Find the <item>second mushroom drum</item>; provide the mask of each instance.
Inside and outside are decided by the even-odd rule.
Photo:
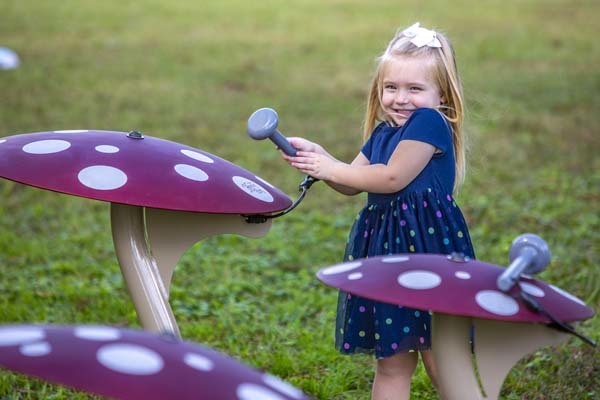
[[[565,333],[548,327],[552,321],[545,315],[533,311],[522,301],[521,292],[533,297],[545,310],[551,310],[555,317],[565,322],[580,321],[592,317],[594,313],[583,301],[559,288],[532,277],[521,277],[518,284],[506,293],[497,287],[498,277],[506,270],[502,267],[456,255],[414,254],[397,254],[355,260],[322,269],[316,274],[322,282],[342,290],[349,296],[356,295],[387,303],[432,311],[432,354],[436,364],[440,396],[444,400],[468,400],[497,399],[506,374],[521,357],[545,345],[557,344],[570,337]]]

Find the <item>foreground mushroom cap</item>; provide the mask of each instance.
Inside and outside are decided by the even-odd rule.
[[[69,327],[22,325],[0,327],[0,366],[15,371],[96,394],[124,400],[163,400],[167,399],[188,400],[289,400],[310,399],[298,389],[269,374],[259,372],[213,350],[193,344],[144,332],[101,326],[73,326]]]
[[[443,255],[423,254],[400,254],[356,260],[322,269],[316,274],[323,283],[353,294],[383,302],[448,314],[517,322],[536,322],[547,323],[551,322],[547,317],[528,309],[518,296],[519,289],[534,297],[541,306],[555,317],[565,322],[582,320],[592,317],[594,313],[583,301],[559,288],[530,277],[521,277],[520,282],[507,293],[500,292],[496,284],[497,278],[505,269],[498,266],[479,261]]]
[[[149,136],[128,135],[124,132],[86,130],[82,131],[58,131],[31,133],[0,138],[0,176],[21,183],[41,188],[88,198],[131,205],[173,210],[210,213],[243,214],[270,213],[283,210],[291,205],[291,200],[282,192],[265,181],[240,167],[216,156],[188,146]]]

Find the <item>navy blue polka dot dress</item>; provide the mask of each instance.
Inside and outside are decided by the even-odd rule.
[[[361,151],[369,160],[371,164],[381,163],[386,164],[400,141],[409,139],[430,143],[438,149],[423,171],[407,186],[399,192],[390,194],[379,194],[369,193],[367,204],[358,215],[349,236],[344,259],[348,261],[364,257],[404,253],[426,253],[447,254],[457,251],[474,258],[472,245],[465,220],[452,195],[455,176],[455,163],[451,128],[440,112],[424,108],[416,110],[402,127],[391,126],[384,122],[377,126]],[[338,303],[336,327],[336,346],[342,353],[371,352],[378,358],[388,357],[397,353],[430,349],[430,313],[426,310],[419,310],[379,302],[340,292]]]

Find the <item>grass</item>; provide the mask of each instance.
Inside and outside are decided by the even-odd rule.
[[[245,134],[245,120],[257,107],[270,106],[278,109],[283,133],[316,139],[342,159],[351,160],[360,145],[360,123],[373,60],[396,30],[418,20],[425,26],[441,28],[454,40],[469,110],[467,125],[471,138],[470,170],[458,200],[469,222],[478,259],[506,266],[511,239],[523,232],[535,232],[547,240],[553,253],[552,264],[540,277],[577,295],[598,311],[600,302],[599,130],[600,88],[600,49],[595,40],[600,5],[592,1],[516,1],[458,2],[385,0],[377,2],[308,0],[289,2],[270,0],[255,3],[232,0],[217,2],[176,1],[115,2],[4,0],[1,7],[0,44],[18,51],[23,63],[19,69],[0,72],[0,136],[58,129],[134,130],[201,148],[255,172],[294,197],[302,176],[284,165],[270,143],[249,141]],[[368,399],[373,363],[369,357],[341,357],[332,348],[336,293],[314,279],[317,269],[340,261],[345,237],[365,197],[343,198],[317,183],[298,210],[275,222],[270,234],[257,240],[227,235],[201,242],[185,254],[175,271],[171,302],[184,338],[211,346],[282,377],[318,399]],[[96,323],[139,327],[121,277],[112,246],[107,204],[44,191],[0,180],[0,323]],[[573,339],[561,346],[543,349],[521,361],[508,376],[501,396],[506,399],[594,399],[600,386],[600,352]],[[0,375],[0,399],[88,399],[86,395],[2,371]],[[413,388],[413,399],[430,399],[436,396],[420,366]],[[578,328],[596,340],[600,340],[600,322],[596,316]]]

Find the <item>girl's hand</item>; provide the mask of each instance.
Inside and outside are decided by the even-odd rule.
[[[321,154],[328,155],[322,147],[318,144],[310,141],[303,138],[297,137],[291,137],[287,139],[292,146],[299,151],[317,153]],[[284,153],[280,149],[280,153],[285,160],[289,163],[291,163],[291,161],[294,157],[289,156]]]
[[[319,153],[323,151],[322,147],[316,143],[310,141],[303,138],[297,137],[291,137],[287,139],[293,147],[300,151],[310,152],[314,152]]]
[[[290,165],[296,168],[300,171],[317,179],[326,181],[330,179],[334,166],[339,162],[336,160],[331,158],[330,156],[308,151],[298,151],[296,157],[290,157],[289,160]]]

